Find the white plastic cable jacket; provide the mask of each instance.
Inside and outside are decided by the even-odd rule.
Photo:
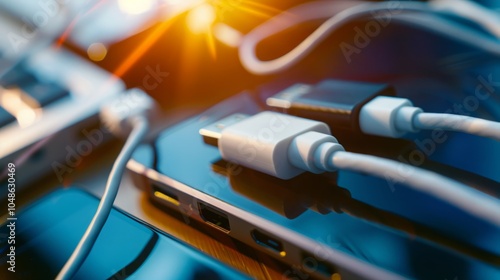
[[[418,191],[434,196],[455,206],[477,217],[500,227],[500,201],[492,197],[478,191],[472,189],[460,183],[435,173],[398,162],[382,158],[366,155],[342,151],[336,151],[330,159],[331,166],[338,169],[363,173],[401,183]]]
[[[424,129],[428,130],[437,129],[462,132],[475,135],[489,138],[500,141],[500,123],[477,118],[467,116],[450,114],[426,113],[420,113],[413,118],[414,126],[418,129]]]
[[[108,218],[118,191],[122,176],[125,170],[127,163],[136,147],[138,146],[148,131],[148,120],[144,117],[137,116],[131,119],[133,127],[133,129],[115,162],[110,173],[104,193],[97,210],[85,233],[73,253],[59,273],[56,279],[61,280],[68,280],[73,278],[89,254]]]
[[[387,180],[389,184],[399,183],[423,193],[441,200],[454,206],[481,220],[500,227],[500,201],[468,186],[433,172],[399,162],[373,156],[346,152],[333,136],[316,131],[307,131],[294,137],[288,148],[288,161],[295,167],[315,173],[323,171],[332,172],[338,169],[363,173]]]
[[[306,171],[314,173],[331,172],[338,170],[344,170],[364,173],[387,180],[390,184],[399,183],[452,205],[478,219],[494,225],[500,228],[500,201],[479,191],[439,174],[395,161],[377,157],[346,152],[344,148],[331,133],[327,125],[320,122],[274,112],[264,111],[252,116],[238,117],[233,115],[220,120],[200,130],[203,135],[217,141],[217,145],[222,156],[226,161],[231,161],[281,179],[290,179]],[[256,137],[266,129],[272,132],[272,137],[268,138]],[[241,143],[246,143],[244,147],[253,152],[253,156],[241,153]]]
[[[388,18],[394,21],[399,15],[383,13],[389,11],[387,2],[362,4],[346,9],[334,15],[326,15],[331,11],[327,9],[322,13],[312,13],[307,10],[301,10],[301,7],[293,8],[278,15],[257,27],[244,37],[239,49],[239,55],[242,65],[250,72],[261,75],[277,73],[291,67],[311,52],[321,42],[346,23],[364,18]],[[315,19],[320,19],[330,17],[302,42],[289,52],[282,56],[273,60],[263,61],[256,56],[256,47],[262,40],[298,24]],[[500,56],[500,44],[472,32],[466,32],[448,20],[433,17],[432,22],[422,21],[406,22],[420,28],[431,30],[444,36],[452,38],[496,56]],[[406,12],[428,13],[433,11],[430,6],[424,3],[408,2],[398,2],[400,6],[397,11]],[[311,5],[325,5],[323,2],[308,4]]]
[[[467,0],[433,0],[428,3],[435,9],[441,9],[444,11],[449,11],[453,13],[469,19],[470,20],[479,23],[480,25],[498,38],[500,38],[500,15],[492,10],[489,9],[479,3],[473,1]]]
[[[409,132],[413,133],[422,130],[428,130],[439,129],[447,131],[456,131],[493,139],[500,142],[500,122],[491,121],[467,116],[443,113],[426,113],[420,108],[414,107],[412,102],[405,98],[385,96],[378,96],[363,106],[360,111],[359,118],[360,129],[367,134],[398,138]]]

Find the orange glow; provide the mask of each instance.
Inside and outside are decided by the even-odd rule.
[[[252,6],[256,7],[256,9],[265,10],[272,12],[277,14],[282,12],[282,11],[271,6],[256,2],[252,1],[244,1],[244,3],[246,3]]]
[[[182,51],[178,54],[182,57],[179,60],[183,62],[179,65],[177,79],[177,84],[179,92],[184,92],[182,97],[188,100],[192,98],[196,98],[197,93],[191,92],[187,90],[193,82],[192,73],[198,73],[200,69],[199,61],[201,60],[206,53],[206,51],[200,51],[200,49],[206,50],[209,38],[206,33],[205,36],[188,36],[184,37],[182,41],[178,42],[183,45]]]
[[[213,0],[209,2],[215,7],[216,7],[217,13],[220,17],[224,17],[226,13],[231,13],[234,11],[242,11],[257,16],[266,18],[270,18],[272,14],[276,14],[281,12],[281,10],[272,7],[264,4],[253,1],[245,0]],[[266,13],[266,11],[272,12],[270,14]]]
[[[213,59],[216,59],[216,50],[214,36],[212,32],[212,27],[216,19],[216,11],[213,6],[205,3],[197,6],[192,9],[188,14],[186,18],[186,22],[189,29],[192,33],[197,34],[204,34],[206,39],[207,46],[210,54]]]
[[[217,11],[218,18],[222,19],[222,18],[226,17],[226,14],[231,13],[236,10],[243,11],[260,17],[264,17],[268,18],[271,16],[262,11],[271,11],[275,13],[281,12],[280,10],[273,8],[269,6],[252,1],[244,0],[212,0],[208,2],[215,7]]]
[[[237,30],[227,24],[219,23],[214,26],[213,31],[215,38],[216,38],[221,42],[228,46],[233,47],[238,47],[240,44],[243,35]]]
[[[106,57],[107,53],[107,48],[101,43],[94,43],[90,45],[87,50],[88,57],[93,61],[101,61]]]
[[[76,24],[79,18],[78,16],[73,20],[72,20],[68,26],[64,31],[60,37],[58,39],[56,45],[57,48],[61,47],[64,42],[66,41],[70,34]]]
[[[341,280],[342,278],[340,274],[339,273],[335,273],[331,275],[331,280]]]
[[[270,18],[271,16],[271,15],[258,10],[254,8],[241,6],[237,8],[241,11],[247,12],[247,13],[251,14],[265,18]]]
[[[117,67],[113,73],[116,77],[121,77],[125,73],[137,62],[139,58],[143,56],[146,51],[160,38],[170,25],[172,22],[172,20],[168,20],[163,22],[154,28],[150,33],[128,57]]]
[[[192,9],[189,13],[186,18],[188,27],[193,33],[204,33],[209,31],[216,18],[216,15],[214,7],[208,4],[202,4]]]
[[[207,44],[210,52],[211,57],[215,60],[216,58],[216,50],[214,37],[212,31],[210,31],[206,33]]]

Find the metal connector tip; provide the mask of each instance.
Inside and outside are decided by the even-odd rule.
[[[250,116],[245,114],[236,113],[220,120],[205,127],[199,130],[200,135],[202,135],[205,143],[214,146],[218,147],[218,140],[220,139],[221,135],[223,129],[229,126],[239,122]]]

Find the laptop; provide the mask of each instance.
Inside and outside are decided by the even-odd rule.
[[[16,166],[15,184],[18,191],[46,174],[53,174],[60,182],[77,167],[82,158],[110,138],[108,133],[99,126],[97,115],[102,104],[117,97],[125,88],[124,83],[118,78],[87,60],[77,55],[56,41],[60,32],[64,30],[65,14],[62,7],[44,5],[40,2],[22,1],[14,3],[7,1],[0,1],[0,33],[7,35],[0,37],[0,183],[2,187],[0,194],[3,198],[7,193],[7,166],[10,162]],[[60,5],[54,1],[53,5]]]

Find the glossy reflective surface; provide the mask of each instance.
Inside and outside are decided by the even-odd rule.
[[[304,174],[292,180],[284,181],[222,161],[217,148],[205,144],[198,133],[199,129],[235,112],[251,114],[266,109],[262,102],[274,89],[263,89],[257,94],[244,93],[220,104],[198,117],[191,119],[163,132],[156,141],[154,149],[144,148],[136,153],[135,159],[167,176],[237,207],[295,231],[317,241],[320,245],[316,253],[321,253],[321,246],[328,246],[345,252],[359,259],[407,277],[423,279],[492,279],[500,277],[500,230],[474,219],[461,211],[424,194],[407,189],[402,185],[364,175],[347,172],[321,175]],[[500,175],[485,167],[493,164],[491,153],[496,154],[500,148],[500,144],[470,136],[450,134],[447,142],[436,147],[428,161],[419,164],[423,167],[433,169],[494,193]],[[336,135],[348,150],[375,154],[393,158],[403,158],[419,147],[416,141],[390,140],[352,135]],[[474,154],[484,159],[479,162],[464,159],[456,160],[456,154],[464,150],[461,145],[474,146]],[[478,169],[490,179],[473,174]],[[417,134],[414,139],[427,139],[425,134]],[[450,95],[444,96],[452,101],[461,97]],[[447,165],[454,165],[466,169],[460,170]],[[438,107],[439,102],[435,102],[428,107]],[[423,103],[424,99],[417,99],[415,103]],[[469,151],[464,151],[463,157],[469,156]]]
[[[247,279],[246,277],[199,252],[184,243],[156,231],[116,210],[113,210],[87,259],[73,279],[124,279],[131,277],[138,279]],[[54,279],[76,246],[97,208],[98,200],[85,192],[73,188],[54,192],[18,214],[16,224],[16,233],[15,244],[7,244],[8,228],[3,224],[0,232],[2,253],[0,268],[0,279]],[[15,273],[8,271],[9,264],[6,255],[10,246],[15,246]]]

